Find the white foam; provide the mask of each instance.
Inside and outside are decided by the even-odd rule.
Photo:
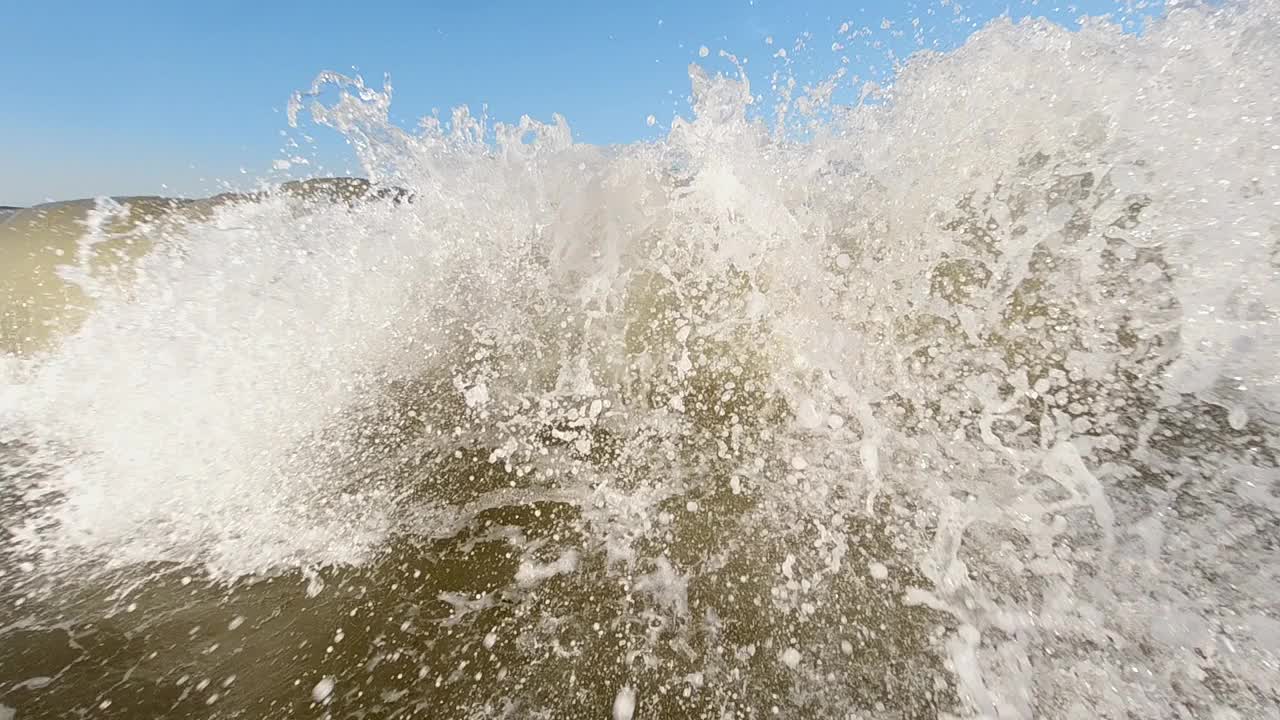
[[[521,561],[514,580],[523,585],[533,585],[555,576],[574,572],[578,565],[578,553],[574,550],[568,550],[552,563],[541,563],[530,560]]]

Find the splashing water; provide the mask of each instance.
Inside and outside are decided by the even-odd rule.
[[[176,713],[233,717],[846,717],[1269,717],[1280,702],[1280,470],[1280,133],[1280,9],[1274,1],[1174,10],[1137,37],[1097,20],[1072,33],[1049,23],[992,23],[953,53],[915,55],[876,101],[839,107],[822,86],[790,110],[809,119],[803,142],[755,118],[748,83],[691,69],[695,111],[659,142],[607,149],[574,144],[565,121],[489,126],[463,112],[409,134],[388,122],[391,95],[328,73],[289,112],[338,129],[357,149],[377,191],[334,200],[277,192],[168,221],[118,227],[130,206],[99,202],[59,273],[90,305],[49,351],[10,355],[0,367],[0,461],[6,529],[1,702],[37,717],[76,707],[97,717]],[[46,672],[35,666],[69,648],[91,659]],[[132,237],[147,248],[103,262],[101,252]]]

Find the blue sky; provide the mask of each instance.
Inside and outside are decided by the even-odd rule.
[[[717,70],[728,66],[715,55],[721,48],[748,58],[753,77],[771,70],[771,54],[807,31],[813,35],[798,75],[823,76],[839,66],[831,45],[843,21],[878,29],[883,18],[907,28],[913,17],[921,20],[926,45],[954,46],[981,24],[1002,13],[1044,15],[1065,23],[1081,15],[1115,11],[1117,4],[1103,0],[965,3],[961,16],[939,0],[929,2],[757,0],[621,2],[397,2],[230,0],[190,2],[37,2],[0,0],[0,68],[6,70],[0,110],[0,205],[109,194],[179,194],[197,196],[219,191],[223,181],[245,186],[266,173],[283,148],[287,99],[323,70],[361,73],[375,85],[389,72],[396,91],[393,114],[406,125],[437,108],[488,103],[491,118],[510,121],[524,114],[548,120],[555,111],[567,116],[578,140],[595,143],[629,142],[657,137],[674,113],[687,113],[687,64],[700,61]],[[327,131],[316,135],[331,174],[356,171],[339,135]],[[863,51],[850,69],[867,77],[874,62],[884,71],[884,57]],[[900,54],[918,46],[909,33],[897,40],[884,35]],[[659,118],[656,128],[645,125],[649,113]],[[712,53],[705,61],[698,56],[704,44]]]

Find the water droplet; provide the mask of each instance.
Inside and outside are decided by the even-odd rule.
[[[333,691],[335,683],[333,677],[324,677],[312,688],[312,697],[315,702],[320,703],[327,703],[329,698]]]
[[[636,695],[634,690],[629,686],[623,686],[618,691],[615,697],[612,710],[612,720],[631,720],[634,714],[636,703]]]

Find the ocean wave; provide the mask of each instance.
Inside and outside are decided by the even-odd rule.
[[[748,80],[690,69],[695,112],[658,141],[605,149],[574,143],[567,121],[490,126],[462,111],[410,133],[389,122],[390,90],[331,73],[291,103],[290,118],[333,126],[359,151],[373,188],[335,197],[281,191],[138,220],[136,201],[94,204],[52,275],[83,299],[75,319],[0,366],[0,446],[9,447],[9,550],[34,597],[95,577],[125,602],[130,576],[198,566],[201,588],[248,582],[238,601],[260,608],[279,596],[264,577],[306,582],[319,634],[360,635],[307,662],[294,708],[485,717],[635,707],[669,717],[833,716],[853,706],[873,716],[1077,717],[1263,717],[1276,706],[1277,578],[1280,242],[1275,118],[1280,91],[1274,2],[1176,9],[1138,36],[1099,20],[1072,31],[1044,22],[992,22],[956,51],[913,56],[890,86],[851,106],[834,105],[822,86],[788,108],[804,139],[761,118]],[[366,631],[335,615],[361,586],[371,608]]]

